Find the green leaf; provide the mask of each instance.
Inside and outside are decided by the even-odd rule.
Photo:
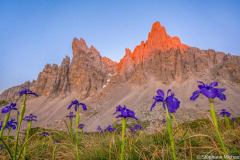
[[[11,159],[13,159],[13,158],[10,151],[8,147],[5,143],[1,137],[0,139],[7,150],[9,155],[10,155]]]

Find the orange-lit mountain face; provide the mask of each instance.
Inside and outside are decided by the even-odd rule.
[[[155,22],[152,27],[151,31],[148,35],[148,40],[145,41],[147,42],[142,41],[140,45],[136,46],[133,52],[130,51],[132,50],[126,49],[126,56],[120,61],[119,66],[120,70],[122,68],[122,64],[124,60],[125,57],[130,56],[132,57],[133,61],[133,63],[137,65],[140,63],[144,63],[144,59],[145,61],[150,55],[151,57],[151,53],[156,50],[161,50],[162,52],[169,51],[171,48],[176,49],[181,49],[179,50],[183,53],[185,49],[189,47],[189,46],[186,45],[181,43],[180,39],[177,36],[173,37],[169,36],[166,32],[166,31],[165,27],[161,26],[160,22]]]

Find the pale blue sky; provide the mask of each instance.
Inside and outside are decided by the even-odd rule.
[[[203,49],[212,49],[235,55],[240,55],[240,1],[222,1],[218,0],[214,1],[200,0],[184,1],[166,1],[152,0],[144,1],[138,0],[106,1],[69,1],[46,1],[42,0],[24,1],[8,1],[0,0],[0,93],[6,89],[23,83],[28,80],[36,79],[39,73],[47,63],[54,64],[52,63],[60,64],[63,58],[67,55],[72,57],[72,53],[71,44],[74,37],[85,39],[88,46],[93,45],[104,56],[108,57],[117,62],[124,56],[126,47],[133,50],[135,46],[140,44],[142,40],[146,40],[151,27],[154,22],[159,21],[166,29],[167,33],[171,36],[178,36],[181,40],[185,44]]]

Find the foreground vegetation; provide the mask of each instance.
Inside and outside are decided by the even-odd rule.
[[[182,136],[180,133],[174,126],[173,128],[176,147],[175,147],[177,159],[197,159],[197,155],[204,156],[218,156],[222,153],[215,130],[212,123],[209,119],[201,119],[179,125],[179,130],[181,130]],[[28,149],[26,155],[26,159],[54,159],[64,159],[68,160],[75,159],[76,153],[75,154],[76,147],[72,141],[72,140],[67,132],[62,132],[55,130],[48,130],[41,128],[32,128],[30,132],[30,140],[28,144]],[[166,126],[160,130],[156,128],[150,128],[156,133],[150,134],[146,134],[147,126],[143,126],[144,129],[138,131],[134,134],[129,130],[127,131],[125,143],[126,149],[126,159],[171,159],[171,146]],[[119,154],[121,151],[121,136],[117,131],[111,132],[108,131],[104,133],[97,132],[80,135],[79,144],[78,143],[79,149],[80,159],[119,159]],[[219,121],[219,128],[229,156],[240,156],[240,126],[236,123],[240,121],[240,117],[235,118],[235,123],[231,122],[231,130],[228,129],[224,120]],[[1,152],[0,159],[10,159],[6,149],[2,149]],[[10,135],[8,142],[9,141],[10,150],[13,150],[14,140]],[[50,135],[45,137],[40,135],[42,132],[46,132]],[[117,129],[121,130],[121,125],[116,125]],[[3,138],[6,140],[7,136]],[[140,120],[138,124],[141,124]],[[129,124],[130,127],[133,124]],[[57,139],[58,143],[55,143]],[[21,148],[20,144],[18,147]]]
[[[230,113],[223,108],[220,114],[224,117],[224,120],[218,121],[214,106],[213,98],[218,98],[223,101],[227,99],[223,92],[227,89],[223,88],[215,88],[219,83],[213,82],[208,85],[201,82],[198,86],[199,90],[194,91],[189,100],[195,101],[201,94],[208,98],[210,106],[210,116],[207,112],[208,119],[196,120],[192,122],[187,122],[179,125],[176,120],[174,114],[180,106],[180,101],[176,98],[174,93],[169,89],[164,97],[164,90],[157,90],[157,96],[153,97],[154,101],[150,109],[151,112],[157,103],[161,102],[166,112],[166,117],[162,121],[162,127],[151,128],[139,120],[135,115],[134,111],[130,110],[124,105],[124,108],[120,105],[116,107],[116,112],[112,115],[116,114],[116,118],[122,122],[120,126],[113,117],[114,123],[103,130],[99,125],[96,132],[88,133],[84,131],[84,124],[80,124],[80,106],[82,106],[83,111],[87,111],[87,107],[84,103],[80,103],[75,99],[67,108],[71,112],[66,117],[69,122],[65,121],[66,128],[68,132],[64,132],[55,130],[46,130],[42,128],[31,128],[32,122],[37,122],[37,116],[32,114],[24,117],[26,106],[27,95],[39,96],[30,90],[25,89],[20,92],[20,96],[24,96],[23,104],[21,110],[17,107],[16,103],[12,103],[8,106],[4,107],[1,112],[6,115],[4,121],[1,121],[0,130],[0,146],[1,151],[0,158],[5,159],[21,160],[28,159],[115,159],[123,160],[128,159],[220,159],[240,159],[240,117],[232,118]],[[21,125],[22,121],[28,121],[28,127],[24,134],[20,136]],[[16,119],[9,120],[11,112],[15,110],[18,112]],[[13,129],[17,129],[17,134],[12,138],[9,133]],[[75,127],[73,127],[73,118],[75,121]],[[76,116],[72,111],[76,110]],[[129,122],[130,117],[133,121]]]

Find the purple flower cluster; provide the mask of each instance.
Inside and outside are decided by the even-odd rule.
[[[3,121],[1,121],[0,130],[1,131],[3,123]],[[4,127],[4,129],[5,129],[5,128]]]
[[[37,98],[38,96],[38,95],[30,90],[28,89],[23,89],[23,90],[19,92],[20,96],[24,95],[25,94],[26,95],[31,94],[36,96]]]
[[[134,127],[129,127],[130,130],[132,134],[136,134],[138,130],[142,130],[143,129],[142,126],[137,123]]]
[[[10,129],[10,128],[14,130],[16,129],[17,121],[16,123],[15,119],[10,119],[12,120],[8,121],[5,127],[5,128],[2,129]],[[1,130],[3,125],[3,121],[1,121],[0,130]]]
[[[142,126],[137,123],[134,127],[134,128],[138,130],[142,130],[143,129]]]
[[[61,143],[61,141],[59,141],[56,139],[55,138],[54,144]]]
[[[95,130],[99,131],[102,131],[102,129],[99,125],[98,128]]]
[[[65,116],[68,117],[70,119],[74,118],[75,117],[77,116],[72,113],[74,112],[70,112],[69,115]]]
[[[139,120],[135,117],[135,115],[134,111],[131,110],[126,108],[125,104],[124,107],[123,107],[119,105],[119,106],[116,107],[116,111],[113,115],[119,112],[121,113],[115,118],[121,118],[119,117],[128,118],[126,117],[137,119],[135,120]]]
[[[162,121],[163,125],[164,124],[167,122],[164,118]]]
[[[77,107],[79,107],[79,105],[82,105],[84,111],[88,110],[87,109],[86,105],[84,103],[80,103],[76,100],[75,100],[73,101],[72,101],[68,108],[68,111],[74,104],[75,106],[75,111],[77,111]]]
[[[221,100],[224,101],[226,100],[226,96],[221,92],[223,92],[227,89],[223,88],[215,88],[213,87],[218,86],[218,82],[213,82],[208,85],[209,84],[204,84],[203,82],[199,81],[198,82],[202,84],[198,86],[199,90],[195,91],[190,98],[190,100],[196,101],[195,100],[200,96],[198,95],[202,94],[208,98],[212,98],[213,99],[217,97]]]
[[[3,113],[7,113],[11,111],[12,110],[17,110],[16,105],[16,103],[11,103],[10,106],[7,106],[3,108],[1,112]]]
[[[6,150],[5,149],[3,144],[0,144],[0,150],[2,151]]]
[[[37,119],[37,116],[35,116],[32,114],[28,115],[30,116],[25,116],[25,118],[23,118],[23,120],[28,122],[31,121],[37,121],[36,117]]]
[[[42,132],[44,133],[39,134],[45,137],[50,135],[50,134],[46,132]]]
[[[7,122],[6,128],[8,129],[12,128],[11,129],[15,130],[16,129],[17,121],[16,123],[15,119],[11,119],[11,120]]]
[[[229,117],[231,116],[231,113],[227,112],[226,109],[222,109],[220,113],[220,116],[221,114],[224,118],[225,114],[228,118]]]
[[[110,124],[104,131],[105,132],[109,131],[110,132],[114,132],[115,131]]]
[[[101,127],[99,126],[97,127],[99,128],[95,129],[101,133],[103,133],[103,131]]]
[[[165,102],[167,106],[170,113],[175,113],[178,108],[179,108],[180,102],[177,98],[174,97],[174,93],[171,93],[171,95],[168,94],[172,91],[171,90],[170,88],[167,92],[167,96],[165,100],[164,99],[164,94],[163,90],[158,90],[157,93],[158,95],[152,98],[156,101],[152,104],[150,111],[152,111],[152,110],[155,106],[157,102],[163,102],[163,106],[165,110]]]
[[[85,125],[83,124],[79,124],[78,127],[79,129],[83,129]]]

